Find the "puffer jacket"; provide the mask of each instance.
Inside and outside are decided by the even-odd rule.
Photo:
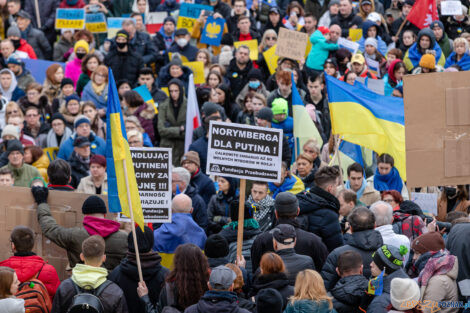
[[[368,279],[362,275],[352,275],[341,278],[336,284],[333,289],[330,290],[331,295],[334,297],[333,302],[334,308],[340,313],[360,313],[359,306],[361,304],[361,300],[364,295],[364,291],[368,289]]]
[[[284,313],[336,313],[336,310],[334,308],[330,308],[330,305],[327,300],[315,301],[307,299],[303,299],[301,300],[297,300],[293,302],[290,301]]]
[[[123,52],[118,52],[116,48],[114,48],[107,54],[104,61],[105,65],[113,70],[114,77],[116,81],[127,79],[133,85],[137,82],[138,74],[139,70],[143,67],[144,63],[142,57],[135,52],[131,48],[128,52],[122,53]]]
[[[199,302],[187,308],[184,312],[187,313],[217,312],[238,313],[247,313],[251,312],[238,306],[238,299],[236,293],[228,291],[207,291],[204,295],[199,301]]]

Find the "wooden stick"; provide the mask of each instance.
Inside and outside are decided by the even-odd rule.
[[[335,135],[335,154],[337,158],[338,162],[339,169],[340,171],[341,185],[344,189],[344,184],[343,171],[341,165],[341,159],[339,151],[339,147],[341,139],[340,139],[338,135]]]
[[[242,254],[243,237],[244,225],[244,216],[245,198],[246,180],[241,178],[240,183],[239,208],[238,226],[237,241],[237,257],[241,256]]]
[[[402,30],[407,21],[407,18],[405,17],[404,21],[403,21],[398,30],[396,34],[395,33],[395,37],[397,37],[397,41],[399,41],[399,37]]]
[[[134,244],[136,256],[137,266],[139,278],[140,282],[143,282],[143,278],[141,266],[140,257],[137,239],[136,234],[134,218],[132,207],[130,191],[128,179],[128,175],[127,170],[126,161],[127,160],[123,159],[123,164],[125,179],[127,192],[128,204],[131,222],[131,227]]]
[[[37,26],[40,30],[41,26],[41,22],[39,8],[38,4],[38,0],[35,0],[35,6],[36,16],[37,22]]]

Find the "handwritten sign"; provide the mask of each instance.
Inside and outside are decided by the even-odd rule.
[[[345,48],[351,52],[353,54],[355,54],[357,51],[359,47],[359,44],[355,42],[340,37],[338,40],[338,44],[340,48]]]
[[[194,75],[194,83],[197,84],[204,84],[205,82],[204,71],[204,67],[203,62],[199,61],[196,61],[192,62],[183,62],[183,65],[189,67],[192,71]]]
[[[83,29],[85,26],[85,9],[57,9],[56,14],[55,29]]]
[[[248,47],[250,51],[250,59],[256,61],[258,60],[258,51],[259,53],[258,47],[258,43],[256,39],[252,39],[254,40],[240,41],[234,42],[234,47],[238,49],[240,46],[244,45]]]
[[[441,15],[447,16],[458,15],[462,15],[462,5],[460,1],[441,1]],[[467,13],[466,11],[465,14]]]
[[[270,74],[274,74],[276,70],[277,69],[279,56],[275,55],[276,45],[275,45],[273,46],[264,52],[263,51],[263,56],[266,63],[270,72]]]
[[[226,21],[222,18],[217,18],[216,20],[213,16],[209,16],[207,19],[201,38],[200,42],[206,44],[214,46],[220,46],[221,41],[223,33],[225,22]]]
[[[411,192],[411,201],[412,201],[419,205],[421,209],[437,216],[437,205],[438,195],[435,193],[423,193]]]
[[[285,57],[296,60],[301,60],[305,58],[305,53],[307,45],[308,39],[308,35],[297,31],[289,30],[285,28],[280,28],[277,43],[276,50],[276,54],[280,57]]]
[[[94,33],[106,33],[107,31],[107,27],[106,18],[104,14],[102,13],[94,13],[90,14],[86,14],[85,17],[85,28],[91,32]]]

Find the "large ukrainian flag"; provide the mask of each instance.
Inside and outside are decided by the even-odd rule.
[[[326,82],[331,118],[333,134],[339,134],[345,141],[371,149],[379,154],[387,153],[394,157],[396,167],[404,181],[406,181],[406,160],[405,139],[404,116],[404,106],[403,99],[399,98],[379,95],[371,91],[361,84],[357,84],[353,86],[326,75]]]
[[[144,222],[140,198],[139,194],[132,160],[128,143],[118,95],[113,74],[111,69],[109,69],[107,111],[107,124],[106,153],[107,166],[108,188],[108,203],[110,212],[122,212],[125,216],[130,217],[128,198],[127,194],[126,179],[128,180],[131,201],[134,220],[143,230],[144,226]],[[127,171],[127,178],[124,171],[124,164],[123,160],[125,160]]]

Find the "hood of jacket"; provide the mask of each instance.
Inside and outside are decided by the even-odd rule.
[[[158,253],[154,252],[149,252],[147,253],[140,253],[140,258],[142,270],[143,279],[146,281],[151,281],[159,273],[162,268],[161,263],[161,257]],[[127,257],[121,261],[121,265],[120,263],[122,273],[134,281],[139,281],[139,277],[137,267],[137,263],[135,253],[128,252]]]
[[[399,268],[401,269],[399,269],[389,275],[385,276],[384,275],[383,284],[383,292],[386,293],[390,294],[391,286],[391,281],[395,278],[409,278],[407,274],[405,273],[403,269]]]
[[[345,237],[346,244],[352,246],[361,250],[371,251],[375,251],[383,245],[383,240],[381,235],[379,231],[373,230],[364,230],[366,231],[354,232],[349,236]]]
[[[430,47],[434,47],[436,43],[435,35],[434,35],[433,31],[429,28],[424,28],[420,30],[417,37],[417,41],[415,42],[419,43],[422,36],[426,36],[430,38],[431,42]],[[438,60],[436,57],[436,61]]]
[[[90,236],[95,235],[99,235],[104,238],[106,238],[116,232],[120,230],[120,223],[110,220],[96,217],[92,216],[85,216],[83,220],[83,225],[86,230]]]
[[[236,293],[228,291],[207,291],[201,299],[197,304],[197,312],[209,312],[228,313],[232,313],[239,312],[239,309],[237,301],[237,297]]]
[[[364,292],[368,287],[368,280],[362,275],[354,275],[350,276],[344,277],[337,282],[333,289],[329,290],[335,299],[343,303],[348,305],[352,305],[359,304],[361,296],[365,293]]]
[[[296,300],[295,302],[289,302],[288,304],[289,312],[304,313],[318,313],[331,312],[333,311],[329,309],[329,304],[327,300],[316,301],[308,299],[304,299],[300,300]]]
[[[75,283],[80,287],[84,289],[95,289],[105,282],[107,278],[108,272],[104,267],[96,267],[83,264],[76,264],[72,271],[71,279]]]
[[[326,42],[326,38],[323,35],[319,30],[317,30],[312,34],[311,39],[313,42],[313,44],[316,44],[322,42]]]
[[[376,38],[381,35],[381,28],[379,27],[373,22],[369,20],[367,20],[363,22],[362,27],[363,33],[363,37],[364,39],[368,38],[367,32],[372,26],[376,26],[377,32]]]
[[[296,195],[299,201],[300,210],[300,214],[305,214],[312,213],[317,210],[324,209],[328,209],[333,211],[338,214],[340,205],[338,199],[334,196],[326,191],[316,186],[315,186],[308,192],[303,192]]]
[[[0,266],[6,266],[14,269],[20,282],[24,282],[29,280],[35,276],[42,268],[46,263],[40,256],[34,255],[29,256],[13,256],[6,260],[0,262]]]
[[[289,281],[286,274],[284,273],[276,273],[272,274],[267,274],[258,276],[253,283],[253,288],[258,291],[262,289],[268,288],[272,288],[278,290],[282,289],[288,286],[289,286]]]

